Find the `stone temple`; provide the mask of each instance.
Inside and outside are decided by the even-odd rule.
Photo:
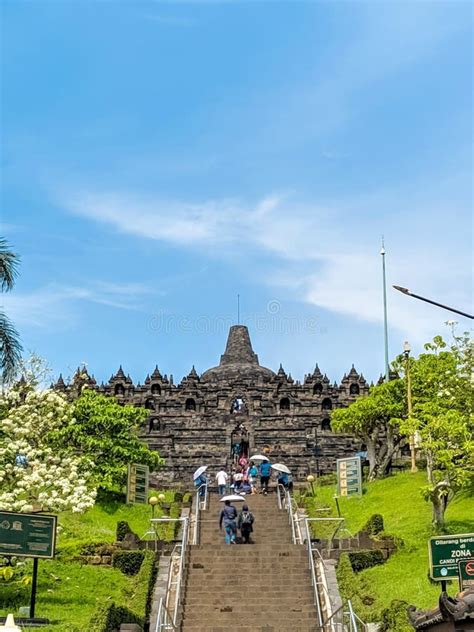
[[[226,348],[218,366],[209,369],[199,376],[194,368],[177,386],[171,378],[161,374],[157,367],[146,379],[144,384],[134,384],[121,368],[106,384],[97,385],[96,381],[83,370],[76,373],[71,384],[66,385],[61,376],[53,388],[74,397],[81,382],[105,394],[115,396],[120,403],[146,407],[149,412],[148,420],[139,434],[151,449],[156,449],[166,462],[153,479],[160,484],[189,483],[197,466],[204,463],[214,467],[231,466],[233,445],[238,444],[247,455],[268,451],[272,462],[284,462],[291,470],[295,481],[305,479],[308,474],[335,472],[337,458],[352,455],[362,447],[352,435],[334,434],[331,429],[331,410],[351,403],[360,395],[367,393],[369,387],[365,379],[352,367],[339,384],[332,384],[317,365],[312,373],[306,375],[302,383],[295,381],[280,367],[277,373],[260,365],[257,354],[253,351],[247,326],[235,325],[230,328]]]

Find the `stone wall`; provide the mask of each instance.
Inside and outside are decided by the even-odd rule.
[[[145,380],[144,384],[134,384],[121,367],[108,383],[99,385],[85,370],[78,370],[71,383],[66,386],[61,376],[54,388],[75,398],[84,384],[105,394],[114,396],[120,403],[146,407],[150,414],[140,433],[141,437],[165,459],[165,464],[154,477],[156,484],[174,484],[179,481],[188,482],[197,466],[204,463],[217,467],[230,466],[232,445],[243,433],[248,440],[250,453],[260,452],[267,446],[272,460],[283,461],[291,468],[295,480],[304,479],[308,473],[334,473],[336,459],[354,454],[361,446],[349,435],[334,435],[330,427],[331,410],[346,406],[369,390],[366,380],[352,367],[339,384],[331,384],[327,376],[322,374],[318,366],[300,382],[296,382],[281,367],[276,373],[260,365],[251,345],[247,328],[242,326],[231,327],[226,348],[219,365],[199,376],[194,369],[176,386],[171,376],[162,375],[157,367]]]
[[[395,540],[390,536],[385,536],[382,538],[374,539],[370,534],[365,531],[361,531],[351,538],[341,539],[336,538],[332,540],[312,540],[313,544],[320,552],[323,559],[329,559],[338,560],[341,554],[345,552],[356,551],[362,551],[381,550],[385,561],[398,549]]]

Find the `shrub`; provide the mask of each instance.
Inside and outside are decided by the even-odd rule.
[[[128,606],[117,605],[113,603],[99,606],[95,611],[90,621],[88,632],[112,632],[120,628],[121,623],[137,623],[143,627],[149,616],[151,605],[151,596],[156,576],[155,554],[150,551],[142,552],[143,561],[139,571],[133,579],[131,585],[124,590],[123,600]]]
[[[181,503],[183,502],[184,497],[184,493],[179,491],[176,491],[174,495],[174,502]]]
[[[4,609],[8,612],[12,612],[12,609],[24,605],[28,603],[31,591],[31,587],[18,581],[6,582],[1,580],[0,601],[0,608]]]
[[[377,565],[383,564],[385,560],[381,550],[375,549],[377,550],[357,551],[349,552],[348,556],[349,556],[350,563],[354,572],[359,572]]]
[[[354,573],[349,557],[349,553],[342,553],[339,559],[336,571],[340,592],[344,599],[351,600],[353,606],[356,613],[364,620],[368,621],[371,616],[371,607],[374,603],[374,599],[372,595],[372,588],[364,577]]]
[[[371,535],[376,535],[384,530],[384,525],[383,516],[380,514],[373,514],[368,520],[366,524],[363,528],[363,531],[365,531]]]
[[[134,579],[134,583],[131,590],[130,599],[126,601],[130,609],[135,613],[142,615],[147,619],[151,608],[151,596],[155,581],[157,571],[155,561],[155,554],[150,551],[145,551],[142,564],[138,573]]]
[[[412,632],[413,629],[408,620],[407,611],[408,606],[407,602],[399,600],[393,600],[391,603],[389,608],[382,610],[380,623],[379,632]]]
[[[404,540],[400,537],[389,534],[384,531],[381,531],[372,538],[378,542],[383,543],[389,541],[393,543],[397,549],[403,548],[405,545]]]
[[[115,549],[113,545],[109,543],[105,542],[99,542],[95,543],[91,542],[83,545],[80,549],[79,553],[84,556],[105,555],[113,555]]]
[[[322,475],[317,478],[317,485],[323,486],[327,486],[334,485],[337,483],[337,474],[335,473],[331,473],[323,475]]]
[[[94,612],[89,623],[88,632],[113,632],[119,629],[122,623],[136,623],[143,626],[144,622],[144,617],[140,617],[127,608],[120,606],[116,606],[113,602],[106,605],[100,605]]]
[[[356,582],[354,582],[354,572],[349,557],[347,553],[342,553],[339,559],[337,567],[337,577],[340,591],[346,598],[351,599],[354,594],[354,589]]]
[[[123,541],[125,538],[127,534],[132,533],[132,531],[127,521],[119,521],[118,523],[117,521],[116,532],[116,541]]]
[[[123,573],[130,576],[135,575],[139,572],[141,566],[144,558],[144,551],[138,551],[117,551],[113,554],[112,561],[113,567],[118,568]]]
[[[185,492],[183,498],[183,503],[191,503],[192,501],[192,493],[190,492]]]

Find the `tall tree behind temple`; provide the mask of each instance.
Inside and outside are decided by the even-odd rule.
[[[21,357],[22,348],[18,332],[11,321],[4,312],[0,309],[0,366],[1,382],[6,385],[13,380],[16,374]],[[0,288],[2,292],[12,291],[18,271],[19,256],[11,250],[7,242],[4,238],[0,238]]]

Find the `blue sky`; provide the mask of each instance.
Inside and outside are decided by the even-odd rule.
[[[280,362],[298,379],[316,363],[336,381],[354,364],[371,380],[383,371],[383,341],[380,240],[385,235],[388,281],[468,311],[472,308],[472,8],[469,2],[261,2],[203,1],[63,2],[2,1],[2,231],[22,257],[21,274],[14,292],[1,298],[21,333],[24,347],[47,358],[56,374],[69,375],[83,361],[99,380],[107,380],[121,363],[137,382],[157,365],[180,381],[194,363],[200,372],[219,362],[229,325],[236,321],[236,294],[241,296],[241,322],[248,324],[260,362],[276,370]],[[389,290],[390,352],[395,356],[408,338],[416,352],[452,315]],[[461,330],[469,323],[459,317]]]

